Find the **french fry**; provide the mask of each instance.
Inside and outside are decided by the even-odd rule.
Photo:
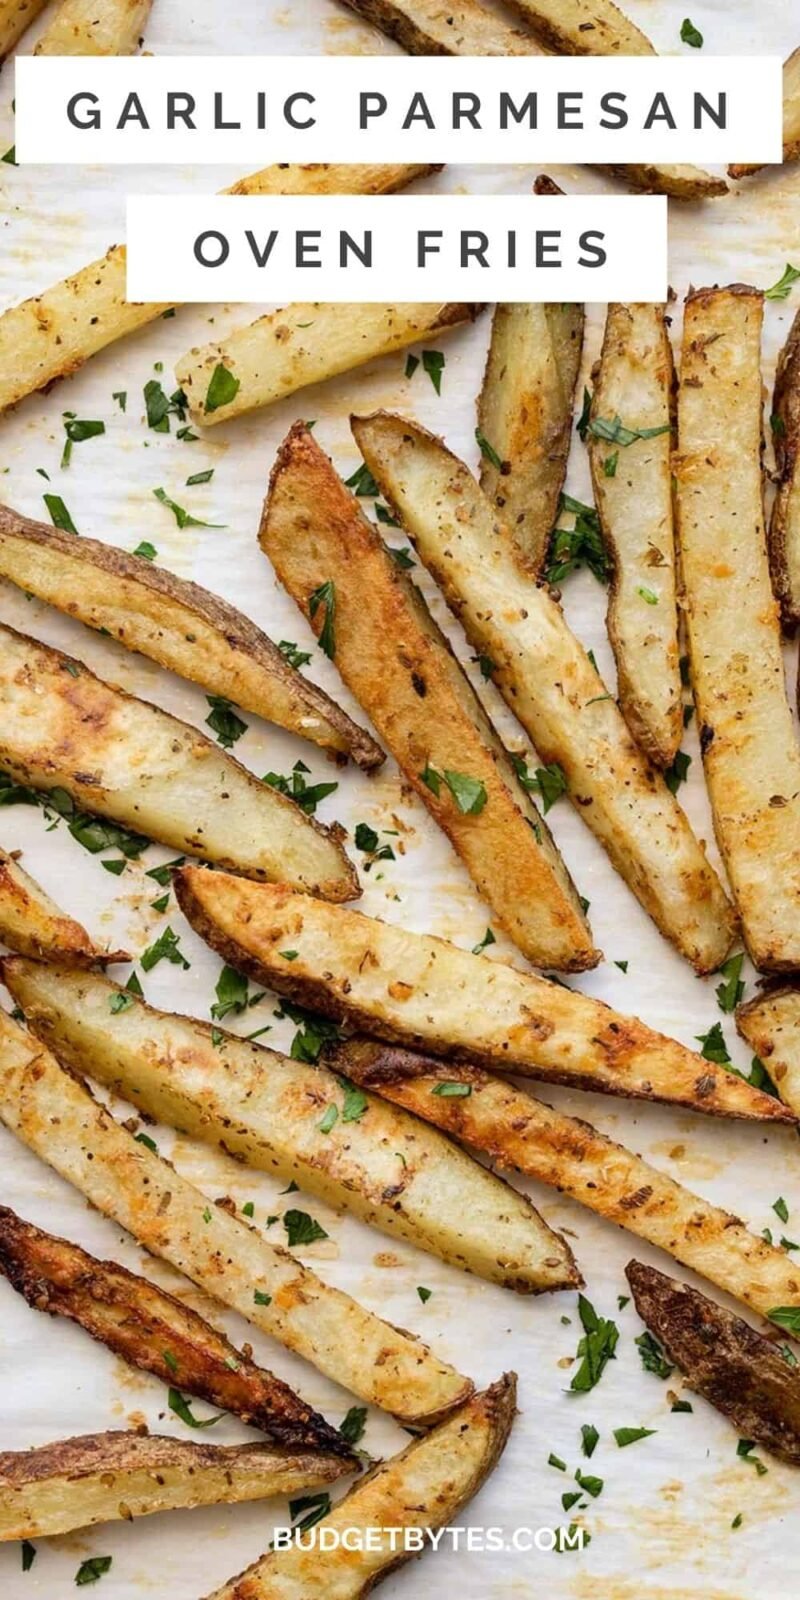
[[[414,181],[442,170],[441,164],[350,164],[312,163],[308,164],[282,164],[270,166],[236,182],[221,192],[234,195],[325,194],[387,194],[401,191]]]
[[[679,408],[679,455],[676,462],[679,547],[692,678],[705,771],[717,838],[742,920],[745,941],[755,965],[764,971],[783,972],[800,966],[800,756],[786,694],[778,612],[771,590],[764,524],[761,469],[762,407],[760,356],[763,296],[753,288],[738,286],[692,292],[686,303]]]
[[[72,55],[107,56],[134,55],[140,47],[152,6],[152,0],[101,0],[60,0],[55,16],[38,42],[34,54],[39,55],[64,56]]]
[[[800,989],[793,983],[772,982],[751,1000],[736,1009],[736,1022],[738,1030],[767,1069],[783,1101],[800,1114]]]
[[[573,402],[582,353],[584,312],[580,305],[516,303],[496,306],[487,364],[478,405],[479,432],[491,447],[492,454],[482,453],[480,486],[509,526],[521,558],[538,576],[544,564],[564,482],[572,430]]]
[[[192,419],[197,425],[211,426],[273,403],[308,386],[323,381],[475,319],[483,306],[465,303],[341,304],[301,302],[280,309],[236,329],[223,340],[190,350],[176,365],[176,378],[189,403]],[[232,398],[220,403],[215,397],[221,369]]]
[[[414,422],[385,412],[352,420],[353,433],[369,468],[481,658],[489,659],[493,680],[526,731],[543,763],[556,766],[560,783],[656,926],[701,973],[717,969],[730,947],[734,931],[732,911],[725,892],[672,792],[633,742],[620,711],[579,641],[573,636],[554,597],[518,562],[510,529],[501,522],[467,468],[441,442]]]
[[[137,651],[216,695],[306,738],[341,759],[349,756],[364,769],[376,768],[385,758],[379,746],[325,692],[303,677],[286,656],[248,617],[214,594],[145,559],[100,542],[38,523],[0,505],[0,576]]]
[[[397,1541],[398,1530],[434,1530],[451,1524],[493,1470],[505,1447],[515,1415],[516,1379],[511,1373],[471,1400],[424,1439],[416,1440],[360,1481],[322,1520],[321,1528],[339,1536],[333,1542],[304,1548],[301,1542],[267,1553],[240,1576],[223,1585],[207,1600],[335,1600],[361,1600],[387,1575],[410,1559],[414,1546]]]
[[[350,1458],[353,1450],[341,1434],[273,1373],[261,1367],[196,1312],[148,1280],[111,1261],[98,1260],[74,1244],[37,1228],[5,1207],[0,1207],[0,1272],[33,1309],[72,1321],[130,1365],[236,1416],[264,1432],[281,1445],[295,1451],[321,1451]]]
[[[507,0],[511,7],[529,27],[546,48],[558,54],[643,56],[656,54],[651,43],[611,0]]]
[[[783,163],[791,163],[800,160],[800,48],[797,48],[784,63],[783,72]],[[763,164],[735,164],[728,167],[729,176],[737,179],[749,176],[763,170]]]
[[[450,1059],[601,1092],[676,1103],[698,1111],[775,1122],[794,1122],[794,1114],[776,1100],[667,1037],[589,997],[489,958],[469,953],[441,939],[415,933],[342,908],[334,908],[285,888],[249,884],[237,877],[184,866],[173,879],[180,906],[197,932],[233,966],[291,999],[353,1029]],[[295,953],[290,963],[280,956],[288,947]]]
[[[395,757],[405,778],[450,839],[476,884],[519,947],[532,961],[561,970],[583,970],[599,960],[575,888],[541,817],[518,781],[513,767],[479,701],[418,591],[388,552],[376,530],[305,426],[297,423],[283,443],[272,475],[258,539],[286,588],[309,619],[352,692],[367,711],[383,743]]]
[[[169,1262],[217,1300],[230,1307],[368,1403],[374,1403],[412,1423],[427,1425],[463,1402],[473,1386],[411,1335],[396,1329],[320,1279],[285,1250],[269,1244],[258,1231],[210,1201],[157,1154],[133,1138],[53,1056],[5,1014],[0,1011],[0,1121],[101,1211],[130,1232],[151,1253]]]
[[[96,946],[82,925],[62,911],[35,881],[19,865],[17,859],[0,848],[0,941],[14,951],[39,961],[58,960],[69,965],[82,966],[129,960],[125,952],[108,952]]]
[[[662,308],[652,304],[612,304],[608,310],[602,354],[595,381],[588,438],[595,501],[612,567],[607,629],[616,661],[619,699],[623,715],[638,745],[656,765],[666,768],[673,764],[683,731],[671,462],[674,371],[671,348]]]
[[[426,1126],[372,1097],[353,1100],[333,1073],[260,1047],[197,1021],[154,1010],[98,976],[85,974],[76,982],[66,966],[47,968],[36,962],[6,961],[1,965],[5,982],[36,1035],[71,1069],[105,1084],[144,1112],[228,1153],[252,1167],[273,1173],[331,1204],[454,1265],[524,1294],[576,1286],[579,1278],[570,1250],[523,1197]]]
[[[44,8],[48,0],[0,0],[0,64],[12,50],[24,33]]]
[[[448,1063],[368,1040],[356,1040],[333,1047],[332,1061],[359,1082],[430,1121],[469,1146],[480,1150],[504,1167],[517,1170],[570,1196],[601,1216],[665,1251],[761,1315],[778,1306],[800,1307],[800,1270],[786,1251],[751,1233],[739,1219],[710,1203],[584,1122],[556,1112],[510,1083],[460,1061]],[[443,1082],[461,1084],[469,1093],[443,1095],[437,1092]]]
[[[777,471],[777,484],[768,533],[768,549],[773,588],[780,607],[785,632],[794,633],[800,623],[800,312],[798,312],[779,356],[772,407],[774,445]]]
[[[340,1458],[287,1452],[259,1443],[222,1447],[133,1432],[118,1431],[71,1438],[28,1451],[0,1451],[0,1542],[53,1536],[97,1524],[204,1505],[231,1504],[288,1495],[331,1483],[350,1469]]]
[[[283,880],[291,877],[321,893],[350,898],[359,893],[355,871],[342,849],[336,830],[326,830],[271,786],[263,783],[196,729],[94,676],[84,664],[11,629],[0,627],[0,766],[20,782],[40,790],[62,788],[86,813],[107,817],[144,836],[254,875],[271,874]]]

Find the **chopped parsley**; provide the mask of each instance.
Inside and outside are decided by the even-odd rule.
[[[75,1579],[76,1586],[82,1586],[93,1584],[109,1571],[112,1565],[112,1556],[97,1556],[88,1558],[82,1562],[77,1572]]]
[[[570,574],[585,564],[600,583],[608,583],[610,567],[604,543],[598,514],[595,508],[562,493],[559,499],[556,524],[551,534],[547,560],[544,571],[545,580],[556,587]],[[565,513],[574,517],[572,528],[559,526],[559,519]]]
[[[140,959],[140,963],[144,972],[149,972],[163,960],[188,970],[191,964],[181,952],[179,936],[168,926],[155,942],[144,951]]]
[[[739,952],[728,959],[718,970],[724,981],[717,987],[715,992],[720,1010],[724,1013],[733,1013],[744,995],[745,985],[741,978],[741,972],[744,959],[744,952]]]
[[[427,763],[420,775],[421,779],[436,797],[440,797],[442,780],[450,792],[459,811],[463,814],[479,815],[487,803],[488,796],[483,781],[447,768],[441,772]]]
[[[512,755],[512,760],[518,780],[526,791],[537,793],[541,796],[545,815],[562,795],[567,792],[568,786],[565,774],[559,764],[554,762],[536,769],[533,778],[529,773],[525,759],[519,755]]]
[[[724,1066],[730,1065],[731,1060],[720,1022],[716,1022],[705,1035],[695,1036],[697,1040],[702,1045],[701,1056],[712,1063]]]
[[[688,17],[683,20],[680,31],[680,39],[686,44],[694,48],[702,48],[704,43],[704,38],[702,34],[694,25]]]
[[[77,418],[73,412],[64,412],[63,418],[66,437],[60,465],[63,469],[69,466],[74,443],[81,442],[90,438],[105,434],[105,422],[98,420],[86,420]]]
[[[288,1017],[299,1025],[290,1049],[291,1058],[310,1064],[316,1064],[326,1043],[340,1038],[338,1027],[331,1021],[284,999],[281,1003],[281,1009],[277,1014],[279,1018]]]
[[[637,592],[644,601],[649,605],[654,606],[659,603],[657,594],[651,589],[645,586],[637,586]]]
[[[235,969],[227,964],[221,970],[215,988],[216,1000],[209,1009],[213,1020],[221,1021],[230,1014],[239,1015],[262,999],[264,990],[250,997],[248,979]]]
[[[581,1358],[580,1366],[571,1379],[570,1392],[587,1392],[597,1385],[609,1360],[614,1359],[619,1337],[619,1330],[614,1322],[599,1315],[586,1297],[580,1294],[578,1298],[578,1310],[584,1333],[577,1346],[577,1356]]]
[[[778,1326],[783,1328],[795,1337],[800,1337],[800,1306],[796,1307],[779,1307],[769,1310],[767,1314],[769,1320]]]
[[[290,1209],[284,1213],[283,1220],[289,1247],[308,1244],[329,1238],[328,1234],[321,1225],[306,1212],[295,1209]]]
[[[28,1539],[22,1540],[21,1553],[21,1563],[23,1572],[29,1571],[33,1565],[37,1554],[36,1548]]]
[[[279,652],[291,667],[299,669],[308,664],[312,660],[311,653],[300,650],[295,642],[283,640],[278,645]]]
[[[365,864],[365,871],[369,871],[371,866],[378,861],[396,859],[393,849],[389,843],[380,844],[378,833],[369,825],[365,823],[360,823],[356,826],[354,838],[356,847],[370,857],[369,861]]]
[[[445,365],[445,357],[442,352],[434,350],[424,350],[422,354],[422,363],[423,371],[428,375],[437,395],[441,395],[441,387],[442,375]]]
[[[344,481],[346,487],[350,488],[357,497],[373,498],[378,496],[380,492],[379,486],[366,463],[362,462],[352,475]]]
[[[426,1303],[431,1298],[432,1290],[423,1286],[417,1286],[417,1293],[419,1298],[422,1303]]]
[[[263,781],[296,802],[304,813],[309,816],[313,815],[319,802],[338,789],[338,782],[322,782],[311,786],[306,783],[305,776],[310,770],[300,759],[295,765],[289,778],[283,775],[272,772],[265,775]]]
[[[583,1454],[588,1458],[592,1456],[597,1444],[599,1440],[599,1431],[592,1425],[583,1424],[581,1428],[581,1446]]]
[[[214,524],[195,517],[168,496],[162,486],[153,490],[154,497],[174,515],[178,528],[183,529],[190,527],[221,529],[226,525]]]
[[[171,432],[170,417],[175,416],[179,422],[184,423],[186,419],[187,407],[187,400],[183,391],[178,388],[170,398],[165,392],[161,384],[155,379],[150,379],[144,388],[144,398],[148,426],[154,431],[166,434]]]
[[[62,497],[55,494],[47,493],[42,496],[51,518],[53,525],[59,529],[77,535],[78,530]]]
[[[487,927],[484,935],[481,941],[472,948],[472,953],[476,955],[480,954],[488,947],[496,943],[496,939],[491,927]]]
[[[339,1430],[343,1437],[352,1445],[358,1444],[362,1438],[365,1430],[367,1411],[366,1407],[353,1406],[348,1411],[343,1419]]]
[[[773,1204],[772,1209],[784,1224],[788,1222],[789,1212],[785,1199],[781,1195]]]
[[[800,277],[800,270],[787,263],[781,278],[773,285],[765,291],[765,299],[776,301],[788,299],[794,284]]]
[[[640,1427],[622,1427],[613,1430],[613,1435],[619,1448],[624,1448],[647,1437],[652,1436],[657,1430]]]
[[[240,389],[240,380],[221,363],[217,363],[208,386],[205,402],[204,409],[207,414],[215,411],[232,403]]]
[[[407,355],[405,366],[404,374],[407,379],[412,378],[420,363],[419,358],[415,355],[411,353]]]
[[[139,1143],[155,1154],[159,1154],[156,1142],[148,1135],[143,1132],[139,1132],[135,1137],[135,1142]]]
[[[191,475],[186,479],[186,486],[190,487],[205,484],[211,481],[214,475],[215,469],[210,468]]]
[[[268,1306],[272,1300],[272,1296],[269,1294],[259,1290],[254,1290],[254,1303],[261,1306]]]
[[[338,1108],[335,1103],[330,1103],[318,1125],[319,1131],[324,1134],[331,1132],[338,1118]]]
[[[475,438],[480,450],[481,454],[500,473],[504,473],[504,463],[497,451],[484,435],[479,428],[475,428]]]
[[[248,725],[235,711],[230,701],[220,695],[206,695],[207,703],[212,708],[205,722],[216,735],[218,743],[225,749],[230,749],[248,730]]]
[[[672,1374],[675,1368],[667,1360],[661,1346],[648,1329],[635,1339],[635,1343],[638,1348],[644,1369],[662,1379],[668,1379]]]
[[[218,1413],[206,1419],[199,1419],[195,1417],[186,1399],[178,1389],[170,1387],[168,1393],[168,1403],[171,1410],[188,1426],[194,1429],[204,1429],[214,1425],[222,1418],[223,1413]]]
[[[415,563],[410,554],[409,547],[396,547],[386,546],[387,552],[398,567],[402,570],[408,570],[414,567]]]
[[[619,456],[619,452],[615,451],[603,460],[603,472],[605,477],[612,480],[616,475]]]
[[[766,1475],[768,1468],[760,1459],[752,1454],[755,1447],[755,1440],[740,1439],[737,1445],[737,1449],[736,1453],[738,1457],[747,1461],[755,1468],[758,1475],[761,1476]]]
[[[445,1098],[462,1098],[469,1097],[472,1092],[472,1085],[463,1082],[446,1080],[438,1083],[431,1092],[435,1095]]]
[[[686,781],[693,758],[684,752],[678,749],[672,765],[664,770],[664,778],[670,792],[675,795],[682,783]]]
[[[622,421],[618,414],[611,420],[599,417],[590,419],[588,423],[588,431],[593,437],[615,443],[625,448],[637,441],[653,438],[670,433],[672,429],[669,423],[651,428],[641,429],[627,427]]]
[[[157,556],[158,552],[155,546],[149,541],[141,541],[133,552],[133,555],[152,562]]]

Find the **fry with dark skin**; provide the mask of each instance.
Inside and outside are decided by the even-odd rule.
[[[278,1378],[235,1347],[203,1317],[148,1280],[113,1261],[97,1259],[78,1246],[27,1223],[7,1207],[0,1207],[0,1272],[33,1309],[70,1320],[131,1365],[260,1429],[279,1443],[296,1450],[322,1450],[350,1458],[352,1449],[339,1433]]]
[[[637,1312],[673,1362],[680,1369],[688,1386],[721,1412],[732,1423],[741,1437],[751,1440],[793,1466],[800,1466],[800,1372],[771,1340],[766,1339],[741,1318],[713,1302],[699,1292],[634,1259],[625,1268]]]
[[[30,875],[26,873],[15,858],[0,848],[0,941],[19,954],[41,961],[54,960],[81,967],[129,960],[125,952],[108,952],[96,946],[83,926],[61,910]]]

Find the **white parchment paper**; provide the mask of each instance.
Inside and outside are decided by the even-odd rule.
[[[528,1301],[467,1277],[312,1200],[302,1202],[331,1235],[305,1253],[315,1270],[397,1323],[413,1328],[482,1383],[513,1367],[520,1375],[520,1414],[505,1457],[465,1518],[474,1527],[533,1528],[567,1524],[560,1500],[579,1466],[605,1479],[602,1495],[580,1516],[593,1540],[582,1554],[438,1552],[387,1582],[386,1596],[460,1594],[482,1600],[668,1600],[790,1596],[800,1584],[797,1521],[800,1479],[771,1459],[764,1477],[736,1455],[736,1432],[699,1399],[692,1414],[672,1413],[666,1391],[681,1388],[644,1372],[633,1340],[642,1329],[630,1305],[617,1311],[626,1260],[657,1255],[554,1193],[529,1186],[548,1221],[568,1231],[594,1305],[621,1327],[617,1358],[588,1397],[566,1394],[580,1330],[574,1294]],[[316,419],[317,435],[346,476],[358,462],[346,420],[350,411],[382,405],[410,410],[474,463],[474,406],[488,339],[488,318],[439,342],[447,357],[440,399],[422,370],[406,382],[403,356],[386,359],[187,444],[147,430],[141,389],[162,362],[165,388],[183,351],[256,314],[256,309],[215,306],[183,311],[104,353],[73,379],[0,420],[0,496],[25,513],[44,516],[43,491],[62,494],[80,531],[131,549],[150,539],[162,563],[234,601],[274,636],[308,644],[308,631],[255,545],[259,510],[277,445],[296,416]],[[0,1549],[0,1592],[6,1600],[64,1600],[88,1554],[114,1557],[101,1591],[106,1600],[197,1600],[264,1551],[286,1506],[269,1504],[172,1514],[40,1542],[35,1565],[23,1576],[18,1546]],[[75,1328],[40,1317],[0,1282],[0,1448],[23,1448],[74,1434],[147,1422],[152,1429],[190,1438],[157,1381],[131,1371]],[[404,854],[364,877],[363,910],[473,946],[491,918],[421,804],[405,796],[391,761],[377,778],[333,772],[312,748],[252,719],[234,753],[259,775],[305,759],[315,778],[338,776],[339,788],[319,809],[321,818],[403,829]],[[543,1097],[635,1147],[659,1167],[761,1228],[800,1239],[800,1148],[796,1137],[545,1087]],[[122,236],[125,189],[171,193],[214,189],[238,175],[228,169],[19,170],[0,165],[0,304],[11,304],[98,256]],[[750,1057],[717,1007],[713,980],[699,982],[657,934],[566,800],[551,811],[552,828],[583,895],[606,962],[577,986],[690,1043],[721,1019],[733,1060],[747,1069]],[[0,811],[0,840],[93,933],[141,952],[169,922],[192,965],[187,973],[163,963],[144,979],[148,1000],[207,1018],[219,965],[173,907],[161,916],[149,904],[160,893],[143,871],[171,854],[154,846],[119,879],[31,808]],[[671,207],[671,277],[680,302],[688,285],[738,279],[768,286],[800,252],[800,169],[762,177],[710,206]],[[156,0],[146,47],[157,53],[372,52],[394,48],[333,1]],[[353,1399],[150,1259],[8,1134],[0,1129],[0,1200],[34,1221],[147,1273],[214,1317],[337,1421]],[[79,655],[99,672],[201,726],[208,710],[203,693],[1,585],[0,618]],[[692,0],[691,14],[710,51],[785,54],[799,41],[800,13],[784,0]],[[158,1147],[209,1195],[254,1201],[257,1222],[286,1207],[276,1183],[159,1128]],[[582,573],[564,587],[569,618],[612,682],[601,586]],[[439,191],[527,191],[534,175],[530,168],[455,169],[434,180]],[[665,53],[682,49],[678,0],[627,0],[627,9]],[[681,798],[715,856],[694,730],[684,740],[693,764]],[[59,469],[66,408],[106,422],[106,435],[75,446],[69,470]],[[794,308],[791,301],[766,305],[765,360],[767,385]],[[265,1042],[280,1045],[292,1036],[269,997],[233,1027],[273,1026]],[[396,1451],[407,1437],[384,1416],[371,1414],[365,1443],[375,1453]],[[157,487],[220,530],[181,530],[152,493]],[[476,686],[514,749],[526,743],[494,691],[478,678]],[[0,147],[12,143],[13,65],[0,74]],[[358,716],[330,663],[316,650],[309,671]],[[571,493],[590,499],[585,453],[576,439],[568,476]],[[426,579],[420,580],[470,672],[469,649]],[[607,180],[578,167],[556,174],[568,189],[600,189]],[[585,372],[598,354],[603,308],[591,307]],[[643,1425],[656,1434],[621,1452],[613,1428]],[[581,1423],[596,1425],[601,1440],[589,1465],[579,1452]],[[226,1419],[207,1436],[224,1443],[248,1437],[247,1430]],[[187,489],[187,476],[213,466],[211,484]],[[790,1210],[785,1230],[771,1208],[781,1194]],[[551,1451],[567,1463],[566,1475],[547,1464]],[[129,395],[124,416],[111,395]]]

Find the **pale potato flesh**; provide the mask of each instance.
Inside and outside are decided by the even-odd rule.
[[[200,683],[206,690],[295,733],[342,758],[348,756],[367,769],[379,766],[384,758],[380,746],[319,688],[288,663],[279,648],[245,615],[219,597],[144,558],[103,543],[41,524],[0,505],[0,575],[21,588],[191,681]]]
[[[686,304],[679,408],[678,535],[692,678],[701,747],[717,837],[740,914],[745,940],[755,965],[765,971],[786,971],[800,966],[800,754],[786,692],[778,608],[772,593],[765,535],[761,466],[763,393],[759,357],[764,298],[754,288],[736,287],[693,292]]]
[[[570,1252],[524,1197],[422,1123],[371,1096],[362,1113],[348,1121],[346,1090],[334,1073],[257,1046],[190,1019],[157,1011],[127,995],[124,1010],[112,1013],[112,1001],[126,992],[93,973],[77,977],[65,967],[46,968],[34,962],[5,962],[4,979],[31,1028],[64,1064],[101,1082],[151,1116],[220,1148],[252,1167],[271,1172],[328,1203],[477,1275],[524,1293],[574,1286],[579,1279]]]
[[[611,304],[608,310],[602,355],[594,386],[591,422],[613,424],[618,417],[628,431],[666,430],[624,445],[588,434],[594,494],[605,545],[613,563],[607,627],[616,662],[620,707],[639,747],[660,767],[670,767],[680,744],[683,728],[671,465],[673,360],[662,307],[652,304]]]
[[[154,0],[80,0],[60,0],[60,4],[49,26],[38,42],[34,53],[38,55],[119,56],[135,54],[140,46]]]
[[[135,1519],[150,1514],[205,1505],[232,1504],[294,1494],[329,1484],[348,1470],[348,1463],[330,1456],[294,1453],[260,1443],[222,1447],[154,1435],[117,1431],[72,1438],[27,1451],[0,1453],[0,1541],[43,1538],[106,1522]]]
[[[174,880],[180,905],[196,930],[233,965],[294,1000],[365,1033],[485,1067],[611,1093],[675,1102],[699,1111],[774,1121],[796,1120],[780,1102],[667,1037],[593,999],[498,961],[470,953],[434,936],[418,934],[278,887],[254,885],[222,873],[186,867],[177,870]],[[287,947],[298,953],[290,964],[279,956]]]
[[[43,9],[48,0],[0,0],[0,63],[4,59]]]
[[[207,1600],[358,1600],[410,1557],[388,1532],[397,1528],[436,1529],[456,1523],[459,1513],[490,1474],[503,1452],[515,1416],[516,1380],[512,1373],[475,1397],[424,1438],[413,1441],[403,1451],[380,1464],[331,1509],[320,1525],[340,1533],[353,1528],[364,1535],[375,1529],[386,1532],[374,1548],[352,1549],[341,1542],[333,1549],[291,1547],[267,1553],[240,1576],[223,1585]]]
[[[271,1245],[257,1230],[209,1200],[156,1153],[134,1139],[50,1053],[5,1014],[0,1011],[0,1120],[104,1214],[131,1233],[146,1249],[170,1263],[201,1288],[360,1397],[409,1421],[430,1422],[462,1402],[472,1389],[470,1384],[411,1335],[397,1330],[340,1291],[327,1285],[283,1248]]]
[[[616,54],[630,56],[652,55],[656,53],[650,41],[611,0],[508,0],[511,6],[530,27],[547,48],[557,53],[583,55],[603,55]]]
[[[271,194],[384,194],[398,192],[416,180],[442,170],[438,165],[429,164],[310,163],[273,165],[237,181],[222,193],[248,195]]]
[[[788,984],[771,987],[737,1009],[736,1018],[738,1030],[767,1069],[782,1099],[800,1115],[800,989]]]
[[[0,941],[10,949],[39,961],[54,959],[81,966],[110,959],[108,953],[94,945],[88,933],[78,922],[63,912],[36,882],[23,869],[14,858],[0,848]]]
[[[323,381],[474,319],[481,307],[465,303],[340,304],[303,302],[292,304],[233,331],[225,340],[191,350],[176,366],[176,379],[187,397],[194,423],[209,427],[288,396],[309,385]],[[210,383],[220,365],[240,384],[230,403],[208,410],[207,400]]]
[[[797,48],[784,63],[783,74],[783,163],[795,162],[800,159],[800,48]],[[763,164],[736,164],[730,166],[728,170],[730,175],[735,178],[745,177],[763,170]]]
[[[483,452],[479,483],[509,527],[522,560],[538,575],[545,562],[551,531],[555,525],[571,439],[574,396],[582,352],[584,313],[581,305],[517,303],[496,305],[485,375],[478,405],[478,429],[502,465]]]
[[[467,469],[439,440],[412,421],[385,413],[352,420],[354,435],[369,468],[461,624],[475,650],[491,659],[493,680],[530,737],[543,763],[557,763],[567,779],[567,793],[581,816],[606,849],[613,864],[666,937],[700,972],[714,971],[724,959],[735,932],[731,908],[724,891],[675,796],[635,744],[617,706],[551,593],[522,568],[516,557],[513,538]]]
[[[340,1067],[382,1094],[431,1121],[471,1147],[479,1149],[501,1165],[522,1172],[574,1198],[598,1214],[664,1250],[762,1316],[777,1306],[800,1306],[800,1270],[788,1252],[751,1233],[739,1219],[695,1194],[587,1124],[553,1110],[510,1083],[459,1062],[448,1066],[404,1050],[358,1041],[338,1048],[335,1058]],[[440,1096],[434,1092],[443,1079],[464,1083],[471,1092],[462,1098]]]
[[[258,538],[280,579],[319,635],[327,615],[327,602],[311,615],[310,598],[326,584],[332,584],[335,604],[331,646],[336,667],[369,716],[384,746],[393,754],[403,774],[457,850],[476,885],[519,948],[535,963],[563,970],[582,970],[599,960],[576,890],[541,816],[532,803],[479,700],[418,590],[388,553],[376,529],[303,424],[296,424],[278,453]],[[446,773],[480,786],[464,808],[445,780]]]
[[[94,676],[84,664],[8,628],[0,627],[0,766],[21,782],[42,790],[62,787],[85,811],[107,817],[164,844],[257,876],[268,875],[301,883],[319,893],[348,898],[359,892],[355,873],[334,833],[325,831],[290,801],[254,776],[194,728]]]

